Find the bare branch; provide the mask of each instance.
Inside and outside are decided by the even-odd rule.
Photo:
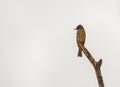
[[[99,87],[104,87],[104,84],[103,79],[101,73],[101,69],[100,68],[102,64],[102,59],[100,59],[97,63],[95,60],[87,49],[79,42],[79,44],[78,44],[81,49],[88,59],[93,66],[95,71],[98,82]]]

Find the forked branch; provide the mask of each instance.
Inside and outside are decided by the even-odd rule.
[[[81,49],[88,59],[94,68],[98,82],[99,87],[104,87],[104,84],[101,72],[101,68],[100,70],[102,63],[102,59],[100,59],[97,63],[95,60],[87,49],[79,42],[79,44],[78,44]]]

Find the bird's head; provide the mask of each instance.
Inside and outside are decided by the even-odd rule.
[[[83,26],[82,25],[78,25],[74,30],[83,29]]]

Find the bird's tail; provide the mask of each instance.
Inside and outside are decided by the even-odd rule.
[[[79,56],[82,57],[82,52],[80,48],[79,47],[78,54],[78,58]]]

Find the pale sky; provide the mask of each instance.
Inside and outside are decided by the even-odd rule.
[[[76,42],[76,31],[72,30],[79,24],[81,24],[84,26],[86,33],[86,40],[85,45],[92,55],[96,60],[103,59],[103,64],[101,68],[102,73],[104,82],[106,87],[120,87],[120,56],[120,1],[118,0],[0,0],[0,87],[98,87],[98,83],[92,66],[84,55],[84,53],[82,58],[78,58],[77,55],[78,48]]]

